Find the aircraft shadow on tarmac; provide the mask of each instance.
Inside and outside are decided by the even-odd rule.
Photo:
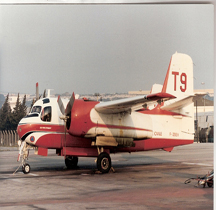
[[[95,158],[79,158],[79,162],[77,167],[73,169],[67,169],[64,163],[64,159],[62,157],[61,159],[54,157],[55,158],[51,157],[47,156],[49,157],[39,157],[33,158],[29,160],[29,164],[31,165],[31,173],[44,172],[52,173],[57,172],[58,176],[60,171],[61,175],[65,174],[64,173],[72,175],[78,175],[83,173],[88,174],[93,174],[98,173],[95,161],[94,162]],[[129,171],[139,171],[139,167],[142,166],[156,166],[166,164],[177,163],[174,161],[166,160],[159,158],[149,156],[139,155],[138,154],[134,155],[122,154],[121,156],[115,157],[115,155],[112,156],[112,168],[113,166],[115,172],[120,173],[124,173],[125,169],[129,169]],[[18,171],[17,172],[23,171],[22,170],[21,166]],[[15,168],[14,166],[12,170],[16,170],[16,166]]]

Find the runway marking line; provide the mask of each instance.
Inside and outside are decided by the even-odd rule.
[[[29,175],[36,176],[40,176],[37,174],[29,173]]]
[[[23,183],[25,181],[21,179],[15,179],[11,178],[10,181],[15,181],[16,182]]]
[[[186,162],[182,162],[182,164],[193,165],[207,166],[213,167],[213,165],[201,163],[192,163]]]

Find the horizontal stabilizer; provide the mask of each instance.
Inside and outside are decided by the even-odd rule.
[[[189,96],[185,98],[175,102],[165,105],[160,108],[163,110],[169,111],[174,110],[178,110],[192,103],[192,102],[194,95],[193,96]]]

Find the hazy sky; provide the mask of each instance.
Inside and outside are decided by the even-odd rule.
[[[163,84],[171,56],[176,52],[184,53],[190,55],[194,63],[194,89],[209,88],[214,88],[214,13],[214,5],[177,5],[172,5],[0,5],[0,92],[29,93],[35,93],[35,83],[39,81],[40,93],[46,88],[54,89],[56,93],[70,92],[81,93],[120,93],[135,90],[150,90],[154,83]],[[205,82],[205,86],[201,86],[201,82]]]

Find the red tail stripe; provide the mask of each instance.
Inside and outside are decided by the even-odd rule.
[[[172,58],[171,58],[168,69],[164,82],[162,90],[162,93],[166,93],[167,86],[169,75],[170,69]]]

